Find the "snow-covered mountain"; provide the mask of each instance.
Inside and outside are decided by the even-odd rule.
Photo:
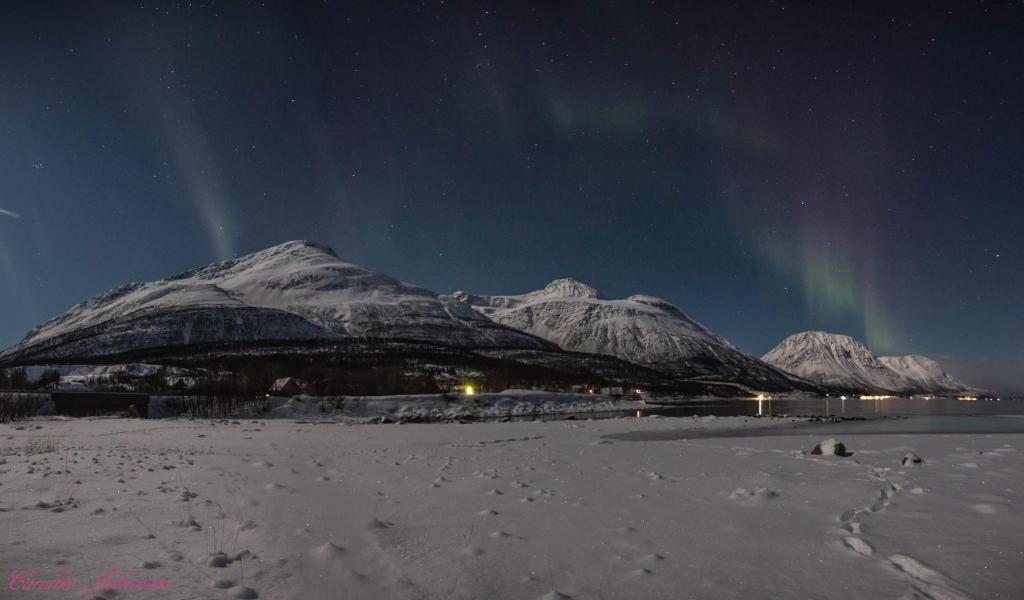
[[[849,336],[811,330],[790,336],[762,357],[764,361],[791,373],[829,387],[869,392],[894,392],[903,388],[903,382],[899,376],[883,364],[865,345]]]
[[[293,241],[239,258],[213,264],[155,282],[126,284],[103,293],[30,331],[22,341],[0,354],[0,360],[14,360],[101,356],[152,348],[213,342],[323,340],[347,338],[374,338],[428,342],[463,347],[553,348],[542,340],[498,324],[458,301],[340,260],[331,249],[311,242]]]
[[[952,379],[934,360],[919,356],[889,357],[878,358],[862,343],[849,336],[810,330],[790,336],[762,357],[763,360],[784,370],[827,387],[862,393],[930,393],[943,394],[964,391],[972,389]]]
[[[567,350],[613,356],[683,377],[700,377],[743,384],[758,390],[778,390],[807,389],[813,386],[743,353],[727,341],[719,337],[668,302],[650,296],[636,295],[623,299],[606,299],[592,287],[572,279],[559,279],[536,291],[520,295],[491,296],[457,292],[452,295],[498,322],[548,340]]]
[[[908,387],[917,390],[936,393],[977,393],[981,391],[957,380],[947,373],[939,363],[930,358],[918,355],[908,355],[904,356],[888,356],[879,358],[880,362],[903,378],[907,383]]]

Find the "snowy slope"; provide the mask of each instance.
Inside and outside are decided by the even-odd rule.
[[[923,391],[937,393],[946,393],[977,392],[980,391],[956,380],[944,370],[940,364],[930,358],[918,355],[907,355],[905,356],[897,356],[879,357],[880,362],[901,376],[907,383],[907,387]]]
[[[592,287],[571,279],[559,279],[536,291],[521,295],[490,296],[456,292],[454,296],[501,323],[553,342],[566,350],[608,355],[686,377],[706,377],[743,383],[756,389],[775,390],[806,388],[807,384],[745,354],[695,321],[680,309],[665,301],[650,296],[636,295],[623,299],[605,299]]]
[[[899,375],[887,367],[863,344],[849,336],[811,330],[790,336],[762,357],[764,361],[796,375],[826,386],[865,392],[895,392],[903,390],[906,384]]]
[[[97,356],[148,348],[211,342],[332,339],[343,337],[380,338],[432,342],[465,347],[544,348],[545,342],[495,323],[461,302],[340,260],[330,248],[297,240],[246,256],[206,266],[156,282],[127,284],[108,291],[33,329],[20,343],[0,354],[0,359]]]
[[[1017,479],[1024,470],[1021,434],[991,432],[950,435],[882,433],[890,423],[878,422],[878,434],[842,437],[853,457],[808,455],[807,451],[829,435],[820,423],[795,428],[789,419],[613,419],[592,423],[577,421],[350,426],[310,424],[323,415],[314,401],[306,413],[292,403],[297,419],[225,420],[63,419],[0,424],[0,454],[3,458],[0,515],[5,572],[0,597],[9,599],[222,600],[257,597],[261,600],[583,599],[718,600],[801,599],[856,600],[886,599],[1013,600],[1024,588],[1020,541],[1024,538],[1024,488]],[[12,572],[34,571],[36,581],[64,576],[92,593],[6,593]],[[99,574],[117,567],[132,580],[168,581],[166,590],[113,592],[95,589]],[[922,465],[899,466],[909,451],[925,459]],[[211,532],[226,532],[218,544]]]

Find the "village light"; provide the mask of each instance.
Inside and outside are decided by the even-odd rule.
[[[466,385],[465,388],[465,394],[468,395],[472,395],[475,393],[474,388],[472,385]]]

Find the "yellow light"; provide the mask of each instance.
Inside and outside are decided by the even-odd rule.
[[[465,394],[468,395],[472,395],[475,393],[474,388],[472,385],[466,385],[465,388]]]

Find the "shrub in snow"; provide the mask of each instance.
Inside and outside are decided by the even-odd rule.
[[[814,447],[810,453],[813,455],[834,455],[844,457],[852,456],[852,453],[848,451],[843,443],[833,438],[830,438],[821,442]]]

